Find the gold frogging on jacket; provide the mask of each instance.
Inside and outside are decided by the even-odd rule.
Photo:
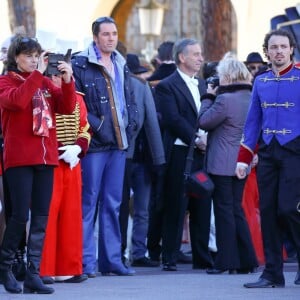
[[[57,140],[63,144],[64,145],[73,145],[76,141],[77,139],[81,137],[86,139],[90,142],[90,135],[88,132],[89,126],[88,122],[84,127],[80,128],[80,107],[78,102],[77,102],[73,113],[69,115],[64,115],[56,114],[56,122]]]
[[[273,130],[268,128],[266,129],[265,130],[264,128],[263,133],[268,134],[280,134],[284,135],[287,134],[291,134],[292,132],[292,130],[289,130],[284,128],[281,130]]]
[[[259,78],[259,81],[265,82],[272,81],[288,81],[292,82],[296,81],[300,79],[300,77],[296,76],[286,77],[281,77],[277,76],[279,77],[272,77],[274,78],[267,77],[263,77]]]
[[[267,77],[263,77],[259,78],[259,81],[265,82],[272,81],[288,81],[292,82],[296,81],[300,79],[300,77],[296,76],[288,77],[272,77],[272,78],[265,76]]]
[[[287,101],[283,103],[276,103],[278,102],[271,103],[267,103],[265,100],[261,105],[262,108],[278,107],[282,107],[286,108],[293,107],[295,106],[295,103],[289,102]]]

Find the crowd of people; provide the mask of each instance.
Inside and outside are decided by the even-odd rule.
[[[163,271],[177,271],[178,263],[190,263],[193,269],[204,269],[208,275],[254,273],[259,265],[264,265],[264,270],[258,281],[244,284],[247,288],[284,287],[283,261],[287,254],[283,243],[288,239],[296,253],[296,260],[300,267],[300,203],[298,189],[300,178],[298,163],[300,159],[300,125],[297,117],[300,68],[293,60],[295,43],[289,32],[277,29],[266,35],[263,47],[267,62],[263,60],[258,52],[251,52],[244,62],[238,60],[234,53],[226,53],[219,62],[205,62],[199,41],[189,38],[162,42],[153,61],[153,69],[143,65],[137,54],[127,52],[126,46],[118,40],[118,30],[114,18],[101,16],[92,23],[92,40],[87,48],[68,59],[56,61],[55,72],[49,68],[49,54],[36,39],[20,34],[11,37],[6,55],[1,57],[5,67],[0,79],[0,99],[2,142],[1,161],[3,190],[0,194],[0,279],[6,291],[13,293],[28,293],[51,294],[55,290],[48,285],[57,282],[78,283],[95,278],[99,273],[105,276],[131,276],[136,274],[135,267],[161,267]],[[194,143],[192,170],[205,169],[214,184],[213,196],[200,199],[185,192],[185,169],[189,146]],[[182,252],[183,229],[188,216],[191,254]],[[133,218],[130,244],[127,236],[129,218]],[[300,268],[293,283],[300,285]],[[212,235],[216,246],[210,247]]]

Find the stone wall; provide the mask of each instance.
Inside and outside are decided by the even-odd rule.
[[[201,33],[200,10],[200,1],[190,0],[168,0],[170,1],[157,0],[158,3],[167,4],[168,8],[165,12],[161,35],[153,37],[155,50],[161,42],[168,40],[174,41],[182,37],[189,37],[201,40],[200,31]],[[139,25],[138,10],[136,6],[133,6],[126,23],[126,32],[125,34],[128,51],[136,53],[141,53],[141,50],[145,48],[146,42],[146,37],[141,35],[140,36]],[[147,4],[148,1],[140,1],[141,5]]]

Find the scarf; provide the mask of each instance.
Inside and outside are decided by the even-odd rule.
[[[42,91],[39,87],[33,96],[32,100],[33,112],[33,134],[38,136],[42,136],[49,137],[49,130],[50,128],[54,128],[53,124],[53,120],[51,115],[50,113],[49,104],[46,100]],[[25,78],[15,72],[9,71],[8,75],[19,80],[24,81],[25,81]]]

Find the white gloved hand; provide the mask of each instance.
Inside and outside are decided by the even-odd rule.
[[[59,159],[63,159],[66,163],[69,163],[71,169],[76,166],[79,163],[80,159],[79,160],[78,155],[81,151],[81,150],[80,146],[76,145],[67,145],[57,148],[61,151],[64,151],[64,153],[59,156]]]
[[[247,176],[247,172],[248,164],[241,162],[237,162],[235,173],[238,178],[239,179],[243,179]]]

